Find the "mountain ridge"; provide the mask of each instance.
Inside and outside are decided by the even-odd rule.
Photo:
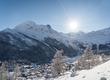
[[[24,23],[19,25],[13,29],[6,29],[0,32],[0,60],[20,60],[18,59],[24,60],[28,60],[33,62],[42,63],[50,62],[54,55],[57,49],[64,49],[65,53],[64,55],[71,57],[75,56],[79,53],[78,50],[76,43],[72,43],[74,42],[72,40],[68,38],[68,36],[61,34],[58,32],[52,29],[51,26],[47,25],[36,25],[36,24],[32,22],[27,25],[27,23]]]
[[[94,33],[90,34],[82,33],[81,31],[81,33],[74,36],[73,36],[66,34],[58,32],[55,30],[49,25],[39,25],[34,22],[26,22],[18,25],[13,29],[9,29],[9,28],[2,31],[0,31],[0,60],[25,60],[35,62],[39,64],[42,63],[46,63],[51,61],[57,49],[64,49],[64,55],[70,57],[74,57],[81,54],[85,48],[84,43],[85,45],[85,39],[87,42],[87,39],[89,44],[90,43],[89,40],[93,42],[94,41],[93,39],[92,41],[91,36],[93,36],[92,38],[94,39],[95,34]],[[110,49],[109,44],[105,44],[104,42],[104,45],[101,45],[101,48],[108,49]],[[96,38],[98,35],[102,36],[102,37],[95,40],[98,41],[101,39],[102,41],[104,40],[102,34],[98,34],[98,31],[97,30]],[[107,37],[105,40],[105,43],[107,38],[107,40],[110,41],[110,39],[108,37],[108,34],[105,28],[104,33],[105,31],[107,36]],[[103,32],[103,30],[101,31],[99,31],[99,32]],[[89,34],[90,36],[88,36]],[[105,35],[103,36],[105,37]]]
[[[110,27],[96,31],[94,31],[87,33],[82,33],[84,32],[80,33],[79,32],[79,36],[78,33],[74,34],[69,34],[71,35],[68,34],[70,37],[82,42],[85,42],[97,44],[105,44],[109,42],[110,42],[110,37],[109,39],[110,31]]]

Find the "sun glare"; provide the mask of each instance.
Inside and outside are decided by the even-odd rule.
[[[77,32],[78,31],[79,23],[76,21],[72,20],[67,23],[67,28],[69,32]]]

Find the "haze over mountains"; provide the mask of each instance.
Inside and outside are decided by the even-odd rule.
[[[50,62],[54,55],[57,49],[64,49],[65,55],[69,57],[73,57],[78,55],[84,48],[83,44],[86,42],[86,43],[103,44],[105,45],[107,43],[106,47],[108,48],[106,49],[110,49],[109,43],[110,41],[109,34],[110,36],[110,28],[105,29],[93,32],[87,33],[79,32],[81,33],[73,34],[72,33],[66,34],[55,31],[50,25],[39,25],[32,21],[28,21],[23,23],[22,23],[14,27],[16,28],[12,29],[8,29],[10,28],[4,30],[0,32],[0,59],[3,60],[23,60],[35,62],[40,63]]]

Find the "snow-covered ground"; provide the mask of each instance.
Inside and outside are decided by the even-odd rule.
[[[87,70],[83,70],[76,73],[78,74],[74,77],[70,77],[71,73],[72,72],[67,72],[65,75],[55,79],[53,80],[100,80],[101,77],[104,77],[108,80],[110,80],[110,60],[106,62],[93,68],[94,69]]]

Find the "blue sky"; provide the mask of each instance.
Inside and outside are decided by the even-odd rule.
[[[66,24],[70,18],[77,21],[79,24],[79,31],[82,31],[87,32],[101,29],[105,28],[110,27],[110,4],[109,6],[110,0],[0,0],[0,30],[2,30],[6,28],[13,28],[18,24],[29,20],[34,21],[38,24],[50,24],[55,30],[66,33],[69,32],[65,27],[66,27]]]

